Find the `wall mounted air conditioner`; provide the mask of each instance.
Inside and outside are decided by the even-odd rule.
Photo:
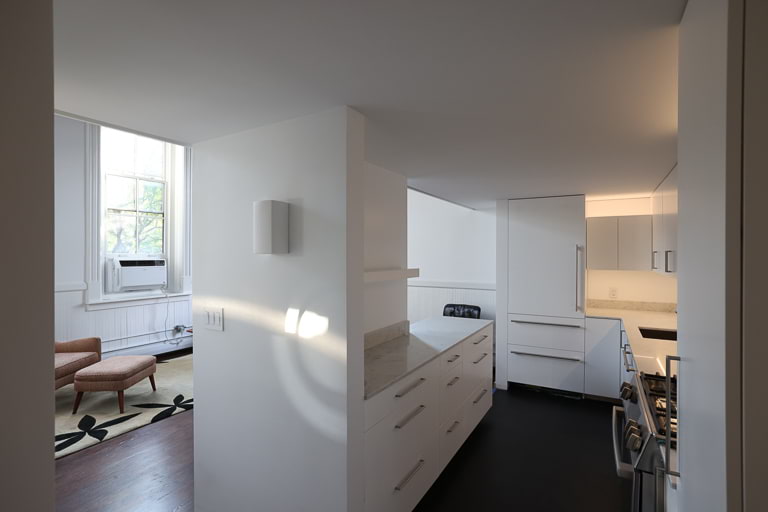
[[[153,290],[165,288],[167,284],[167,267],[165,259],[156,258],[114,257],[107,260],[107,292],[112,293]]]

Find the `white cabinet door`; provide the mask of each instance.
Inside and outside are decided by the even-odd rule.
[[[664,252],[662,255],[661,265],[665,273],[671,274],[677,272],[677,232],[678,198],[677,171],[675,168],[665,180],[662,185],[662,191],[663,197],[662,201],[663,217],[663,236]]]
[[[587,260],[587,268],[597,270],[617,270],[619,265],[618,242],[618,227],[619,219],[616,217],[595,217],[587,219],[587,242],[586,246]]]
[[[618,217],[618,270],[651,270],[652,256],[652,216],[644,215]]]
[[[586,317],[585,359],[585,394],[614,398],[619,398],[620,374],[620,369],[616,364],[616,360],[621,354],[621,320],[593,318]]]
[[[559,197],[509,200],[508,220],[508,312],[513,313],[559,317],[584,318],[584,250],[586,235],[584,196],[565,196]]]

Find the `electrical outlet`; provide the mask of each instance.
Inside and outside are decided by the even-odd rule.
[[[209,330],[224,331],[224,312],[223,308],[206,308],[204,311],[205,318],[204,319],[204,327]]]
[[[613,287],[610,287],[609,290],[609,298],[612,299],[617,299],[618,297],[618,293],[617,288]]]

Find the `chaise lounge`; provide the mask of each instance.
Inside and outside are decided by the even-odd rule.
[[[74,382],[75,373],[80,370],[86,367],[101,361],[101,339],[97,337],[93,337],[61,342],[55,342],[55,389],[58,389],[66,385]]]

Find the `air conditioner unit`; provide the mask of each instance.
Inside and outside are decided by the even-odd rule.
[[[167,267],[165,259],[128,257],[115,257],[108,260],[107,265],[107,291],[111,293],[161,289],[167,287]]]

